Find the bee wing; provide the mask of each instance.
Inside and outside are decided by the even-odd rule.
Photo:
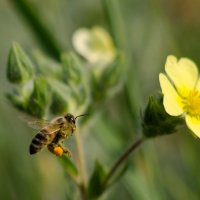
[[[39,120],[29,121],[27,122],[28,126],[34,129],[39,130],[45,127],[50,125],[52,123],[50,121],[42,119],[43,120]]]
[[[20,116],[20,119],[24,121],[28,124],[28,126],[34,129],[39,130],[45,127],[46,126],[50,125],[52,123],[48,120],[44,119],[38,119],[31,116],[23,115],[24,116]]]

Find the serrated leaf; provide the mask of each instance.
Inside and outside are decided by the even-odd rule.
[[[106,173],[106,172],[102,165],[97,161],[95,163],[94,169],[89,181],[88,190],[88,195],[89,199],[95,199],[99,197],[103,192],[105,189],[104,184],[103,186],[103,181],[105,177]]]
[[[72,177],[77,177],[78,173],[78,171],[76,167],[72,161],[71,160],[71,159],[66,156],[63,156],[59,157],[59,159],[63,167],[68,174]]]

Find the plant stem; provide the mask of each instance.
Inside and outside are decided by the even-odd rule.
[[[142,138],[140,138],[133,142],[130,147],[126,150],[125,151],[115,162],[109,171],[103,182],[103,184],[106,188],[106,186],[118,168],[123,164],[125,160],[127,160],[130,155],[144,140],[143,136]]]
[[[28,23],[32,29],[40,43],[45,49],[47,53],[48,53],[53,57],[58,60],[60,59],[60,53],[62,49],[62,48],[57,39],[45,24],[36,12],[36,11],[33,7],[29,1],[25,0],[11,0],[12,3],[15,7]]]
[[[79,132],[77,131],[76,130],[75,137],[77,152],[77,160],[79,168],[80,177],[79,188],[82,200],[86,200],[86,175],[85,164],[83,150],[82,143]]]

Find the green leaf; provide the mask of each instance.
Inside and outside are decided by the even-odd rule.
[[[89,199],[95,199],[99,197],[103,192],[105,189],[104,184],[103,186],[103,181],[105,177],[106,173],[102,165],[97,161],[95,163],[94,169],[89,181],[88,190],[88,195]]]
[[[22,49],[18,43],[13,43],[13,44],[10,50],[7,67],[7,77],[10,82],[15,83],[22,83],[27,81],[31,79],[33,75],[33,65],[30,59],[29,58]]]
[[[168,114],[166,112],[163,105],[163,96],[160,94],[156,96],[150,96],[149,99],[148,103],[145,109],[143,116],[143,124],[142,122],[143,133],[145,137],[154,137],[169,134],[175,133],[177,125],[182,124],[183,122],[182,118],[180,117],[171,116]]]
[[[69,157],[65,156],[62,156],[58,158],[61,163],[63,167],[70,176],[74,178],[77,177],[78,173],[78,171],[76,167]]]

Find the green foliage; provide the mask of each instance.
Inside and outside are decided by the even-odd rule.
[[[67,172],[71,177],[76,178],[78,175],[78,171],[75,165],[68,156],[61,156],[60,158],[59,156],[59,161],[60,161],[66,173]]]
[[[144,113],[142,125],[143,127],[143,134],[147,137],[154,137],[163,135],[167,134],[171,134],[176,132],[176,127],[183,122],[181,118],[179,117],[174,117],[167,114],[164,108],[163,104],[163,100],[161,95],[159,96],[153,96],[149,97],[149,100],[145,110]]]
[[[6,52],[11,39],[12,33],[6,34],[14,26],[13,37],[17,38],[22,44],[38,46],[38,43],[31,44],[36,40],[27,41],[27,34],[31,31],[22,23],[10,23],[9,13],[13,2],[29,24],[39,41],[40,46],[47,51],[48,56],[38,52],[34,53],[32,61],[26,54],[19,45],[14,44],[18,50],[11,48],[7,69],[7,76],[9,81],[14,84],[13,91],[6,95],[14,106],[30,114],[40,117],[51,114],[55,115],[69,112],[81,114],[89,112],[92,117],[101,110],[102,106],[123,82],[124,73],[128,74],[125,82],[128,95],[122,92],[111,103],[107,113],[103,113],[103,117],[96,122],[89,138],[99,144],[102,150],[97,154],[102,163],[108,156],[109,151],[110,158],[116,154],[116,150],[127,144],[132,136],[139,127],[137,117],[140,109],[143,105],[141,95],[146,98],[158,83],[157,74],[164,62],[165,56],[171,53],[188,56],[199,62],[198,44],[199,32],[198,22],[200,18],[195,10],[200,4],[196,2],[188,9],[178,9],[188,7],[188,2],[170,2],[166,7],[165,3],[157,1],[125,1],[120,3],[116,0],[102,0],[104,12],[99,8],[99,4],[88,1],[81,2],[71,1],[47,1],[11,0],[10,4],[0,3],[3,26],[9,27],[1,30],[1,48]],[[200,188],[198,153],[200,149],[198,141],[189,136],[182,134],[179,140],[179,135],[171,136],[156,141],[147,143],[135,160],[137,163],[131,167],[119,187],[115,186],[105,199],[149,199],[153,200],[182,199],[198,200]],[[2,132],[0,142],[0,146],[3,158],[2,162],[6,165],[1,165],[2,181],[0,199],[10,199],[14,198],[25,199],[55,198],[64,199],[63,190],[68,194],[67,199],[78,199],[77,192],[66,188],[72,183],[68,180],[66,185],[55,178],[60,173],[47,171],[49,178],[53,176],[53,181],[43,182],[45,178],[45,173],[40,177],[35,176],[35,171],[31,170],[35,163],[27,158],[25,150],[27,146],[27,130],[20,130],[22,134],[26,132],[22,137],[16,128],[8,127],[12,120],[12,110],[1,109]],[[104,68],[99,76],[95,76],[96,68],[72,52],[68,53],[61,50],[59,40],[68,45],[72,40],[68,37],[75,28],[84,25],[98,24],[102,24],[110,30],[119,55],[114,62]],[[169,116],[165,113],[161,99],[156,97],[150,97],[142,118],[143,134],[149,138],[172,133],[176,131],[176,126],[181,123],[181,119]],[[101,183],[107,174],[100,163],[99,172],[93,173],[91,180],[97,188],[93,188],[91,198],[98,198],[105,190]],[[66,172],[73,177],[78,177],[76,166],[68,157],[61,157],[61,162]],[[112,186],[126,170],[126,164],[110,182]],[[98,150],[97,145],[90,146],[87,142],[83,148]],[[22,173],[19,163],[29,163]],[[79,16],[72,24],[71,15]],[[44,164],[45,160],[41,158],[37,166]],[[1,61],[4,67],[5,54],[3,54]],[[120,10],[122,10],[125,23],[121,19]],[[125,68],[128,60],[130,69]],[[17,119],[13,124],[19,126]],[[15,161],[11,164],[8,160]],[[86,164],[92,165],[93,161]],[[53,187],[48,187],[53,182]],[[24,160],[18,160],[22,156]],[[134,108],[129,107],[132,103]],[[88,187],[92,187],[90,182]],[[12,137],[8,134],[12,133]]]
[[[106,175],[106,172],[102,165],[97,161],[96,160],[92,175],[91,176],[89,181],[88,190],[88,195],[89,199],[97,199],[104,191],[106,189],[104,184],[103,183],[104,179]]]
[[[34,55],[36,62],[34,68],[29,58],[25,54],[20,46],[15,43],[11,49],[8,61],[7,72],[9,81],[17,85],[16,91],[8,95],[10,101],[18,108],[36,117],[42,118],[46,116],[50,113],[54,115],[62,114],[66,112],[79,113],[87,113],[87,109],[91,110],[98,106],[103,105],[111,95],[111,91],[117,91],[118,86],[124,81],[122,80],[123,74],[123,64],[119,61],[121,61],[122,56],[118,56],[114,62],[106,66],[102,66],[101,74],[98,78],[94,75],[97,69],[98,71],[100,66],[94,66],[81,60],[75,53],[62,53],[61,62],[59,63],[51,59],[39,52],[35,52]]]

